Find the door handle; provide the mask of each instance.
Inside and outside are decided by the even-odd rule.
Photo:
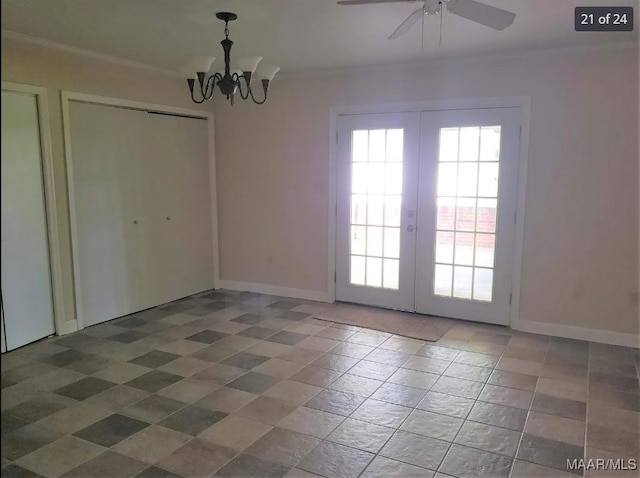
[[[416,229],[415,228],[413,225],[408,225],[406,228],[406,229],[408,232],[412,232]]]

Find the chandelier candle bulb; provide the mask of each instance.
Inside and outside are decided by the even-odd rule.
[[[238,92],[242,99],[251,98],[254,103],[262,104],[266,101],[269,84],[279,69],[278,67],[267,65],[261,67],[258,74],[262,84],[264,97],[260,100],[256,99],[251,87],[252,76],[263,58],[258,56],[246,58],[237,62],[238,69],[231,69],[231,49],[234,43],[229,38],[229,22],[237,19],[237,15],[229,12],[217,12],[216,17],[225,22],[225,38],[220,42],[224,52],[224,71],[214,73],[207,77],[207,73],[215,59],[214,57],[198,57],[191,62],[195,69],[200,89],[200,98],[196,99],[197,93],[194,93],[195,81],[193,74],[189,72],[185,74],[192,100],[199,104],[212,98],[217,85],[221,93],[233,104]]]

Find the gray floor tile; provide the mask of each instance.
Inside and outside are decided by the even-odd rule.
[[[366,467],[375,455],[371,453],[330,442],[324,442],[319,445],[300,462],[297,467],[306,471],[330,478],[356,478]]]
[[[114,414],[72,434],[83,439],[105,447],[110,447],[116,444],[150,425],[148,423],[119,414]]]
[[[518,431],[523,431],[527,415],[526,410],[483,402],[476,402],[473,407],[467,418],[470,420],[486,424],[493,425]]]
[[[156,368],[166,364],[180,357],[180,355],[170,353],[157,350],[153,350],[133,359],[129,360],[129,362],[138,365],[150,368]]]
[[[449,448],[449,443],[432,438],[403,431],[398,430],[387,443],[379,453],[379,455],[421,467],[433,470],[437,470]]]
[[[290,467],[294,466],[314,448],[320,443],[320,439],[292,431],[279,428],[275,428],[269,432],[258,440],[247,449],[246,453],[274,462],[283,464]]]
[[[127,416],[141,420],[148,423],[155,423],[165,418],[171,414],[184,407],[186,403],[159,395],[152,395],[122,410],[121,413]]]
[[[508,457],[491,453],[460,445],[454,444],[449,451],[440,469],[443,473],[460,478],[480,478],[484,477],[491,478],[508,477],[511,469],[512,459]]]
[[[186,337],[186,340],[189,340],[208,344],[212,344],[228,336],[229,335],[223,333],[210,330],[205,330],[199,333]]]
[[[257,394],[261,394],[280,381],[280,379],[275,377],[254,372],[249,372],[241,377],[227,384],[226,386],[251,393]]]
[[[236,455],[236,451],[228,448],[213,444],[207,441],[196,438],[177,450],[173,453],[156,464],[162,468],[186,477],[200,477],[209,476],[225,465]]]
[[[165,372],[154,370],[125,383],[125,385],[152,393],[156,392],[183,379],[183,377]]]
[[[269,359],[269,357],[262,356],[249,353],[245,352],[240,352],[226,359],[221,362],[222,364],[231,366],[247,370],[251,370]]]
[[[348,393],[325,389],[319,393],[304,405],[307,407],[344,416],[348,416],[360,406],[366,399],[363,397]]]
[[[193,405],[185,407],[159,422],[159,425],[187,434],[195,436],[227,416],[227,414],[219,411],[216,411]]]
[[[97,457],[77,467],[63,475],[64,478],[127,478],[134,477],[148,465],[133,459],[111,451],[107,451]]]
[[[88,377],[78,381],[69,385],[60,388],[54,391],[55,394],[61,395],[80,401],[84,400],[115,386],[115,383],[93,377]]]
[[[279,478],[284,476],[290,469],[283,465],[271,462],[246,454],[241,454],[226,465],[216,473],[216,476],[232,478],[249,477]]]
[[[544,466],[567,471],[567,460],[580,459],[584,458],[584,449],[581,447],[543,438],[530,435],[524,434],[518,451],[517,458]],[[577,469],[578,475],[583,473]]]

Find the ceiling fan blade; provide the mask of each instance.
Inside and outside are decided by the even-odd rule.
[[[408,17],[400,25],[389,37],[390,40],[396,39],[407,33],[424,15],[424,9],[420,8],[414,12]]]
[[[478,2],[474,0],[451,0],[447,5],[448,12],[497,30],[503,30],[512,24],[516,16],[514,13],[498,8]]]
[[[360,5],[369,4],[390,3],[413,3],[419,0],[341,0],[336,3],[342,5]]]

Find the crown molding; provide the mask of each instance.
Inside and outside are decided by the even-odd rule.
[[[1,29],[1,38],[37,46],[51,49],[96,60],[129,67],[148,71],[169,76],[179,77],[179,74],[175,71],[132,60],[126,59],[89,50],[49,40],[44,39],[9,30]]]
[[[359,74],[368,74],[394,72],[400,69],[417,69],[436,65],[445,67],[479,62],[534,58],[539,57],[550,57],[560,55],[596,52],[604,52],[620,50],[639,49],[640,45],[637,41],[623,41],[598,44],[582,45],[503,52],[498,53],[468,54],[398,62],[389,62],[382,64],[360,65],[304,70],[295,70],[278,73],[278,77],[291,78],[321,75],[335,76]]]

